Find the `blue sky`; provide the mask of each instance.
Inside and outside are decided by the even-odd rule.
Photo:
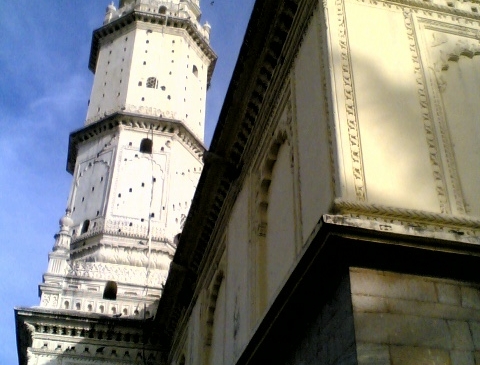
[[[3,337],[0,343],[0,364],[17,364],[13,306],[39,305],[38,286],[47,267],[47,256],[54,243],[53,235],[58,232],[58,220],[63,215],[70,189],[71,177],[65,170],[69,133],[83,126],[93,78],[93,74],[87,69],[92,30],[101,26],[108,0],[86,0],[82,1],[64,0],[14,1],[0,0],[0,127],[0,246],[2,250],[0,257],[0,331]],[[203,0],[201,6],[203,13],[202,22],[207,21],[212,25],[211,44],[219,58],[207,98],[206,143],[210,141],[238,53],[254,0]]]

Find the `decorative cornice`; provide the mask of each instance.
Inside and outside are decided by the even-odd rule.
[[[332,209],[334,213],[341,214],[348,214],[357,216],[368,217],[372,219],[393,220],[405,223],[411,225],[413,221],[417,224],[423,224],[438,227],[442,230],[447,231],[464,232],[459,234],[460,236],[465,235],[480,236],[480,218],[476,218],[431,212],[419,210],[399,208],[374,204],[341,200],[342,199],[335,199]]]
[[[118,111],[92,124],[90,124],[70,134],[67,161],[67,171],[73,173],[75,166],[79,144],[106,133],[111,133],[121,126],[137,129],[148,130],[176,135],[188,148],[200,160],[205,150],[203,143],[180,121],[166,118],[162,116],[154,117],[144,116],[133,113]]]
[[[208,42],[191,20],[184,18],[175,17],[170,15],[158,14],[134,10],[130,12],[94,31],[92,37],[91,49],[89,63],[89,68],[94,74],[100,50],[101,40],[106,37],[117,32],[135,22],[141,22],[180,29],[184,29],[202,51],[211,61],[208,69],[207,84],[209,84],[215,67],[217,57]]]
[[[41,308],[20,308],[15,308],[15,319],[17,330],[17,339],[20,364],[26,365],[28,361],[27,354],[38,356],[77,357],[81,356],[82,360],[90,361],[110,358],[114,354],[125,356],[125,352],[136,350],[142,354],[143,350],[147,350],[147,354],[153,354],[158,361],[161,357],[158,339],[151,321],[143,319],[119,318],[93,313],[63,310],[56,310]],[[57,347],[53,350],[44,347],[32,348],[34,338],[41,339],[43,344],[53,342]],[[79,345],[88,348],[89,352],[76,353],[76,349]],[[137,351],[128,354],[135,358]],[[110,351],[106,354],[106,346]],[[116,363],[123,363],[115,359]]]

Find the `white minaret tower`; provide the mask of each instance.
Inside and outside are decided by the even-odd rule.
[[[175,248],[175,236],[181,232],[202,167],[203,141],[206,92],[217,57],[209,46],[210,25],[199,25],[200,13],[198,0],[157,1],[153,0],[123,0],[118,10],[112,5],[108,5],[103,26],[93,32],[89,67],[95,75],[85,126],[70,135],[67,169],[74,176],[65,216],[60,221],[60,228],[43,282],[40,286],[41,307],[144,319],[154,314]]]
[[[95,75],[85,126],[70,135],[67,169],[74,176],[65,216],[60,219],[60,231],[55,237],[55,245],[49,256],[48,268],[39,287],[41,302],[39,307],[15,309],[19,363],[23,365],[71,364],[75,363],[128,364],[157,364],[162,356],[161,344],[149,319],[154,315],[175,249],[176,236],[181,232],[202,168],[203,139],[206,92],[217,57],[209,46],[210,25],[199,25],[200,13],[198,0],[121,0],[118,11],[112,3],[107,8],[103,26],[93,32],[89,67]]]

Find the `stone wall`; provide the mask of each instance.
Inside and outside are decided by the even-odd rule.
[[[442,279],[354,268],[350,270],[351,287],[358,360],[358,364],[389,364],[393,365],[430,364],[474,365],[480,363],[480,287],[474,284]]]
[[[290,361],[285,362],[288,364],[309,365],[317,364],[322,365],[352,365],[356,364],[355,347],[355,343],[352,308],[350,298],[350,283],[347,276],[345,276],[331,297],[320,311],[316,312],[316,316],[308,325],[305,332],[296,334],[303,339],[294,345]],[[312,295],[321,295],[324,293],[312,293]]]

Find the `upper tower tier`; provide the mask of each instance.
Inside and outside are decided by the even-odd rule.
[[[112,5],[107,6],[104,25],[93,33],[89,67],[95,74],[85,125],[91,124],[107,116],[120,111],[176,121],[182,123],[203,143],[206,93],[217,57],[209,45],[210,26],[206,23],[203,27],[199,22],[201,13],[197,1],[122,0],[118,10]]]

